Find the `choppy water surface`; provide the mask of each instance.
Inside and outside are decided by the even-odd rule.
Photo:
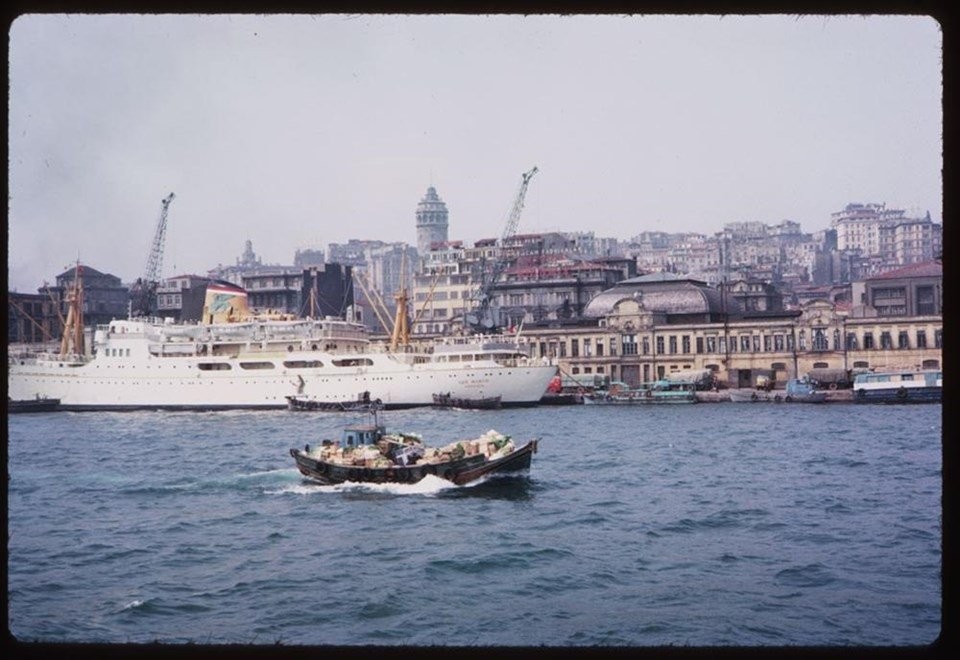
[[[495,411],[410,410],[384,413],[388,427],[422,433],[432,445],[475,436],[492,428],[520,439],[543,437],[529,475],[494,478],[462,488],[431,478],[417,485],[321,487],[304,481],[287,449],[339,434],[340,427],[359,418],[350,414],[274,412],[168,413],[61,413],[11,416],[8,421],[9,629],[21,641],[61,642],[333,645],[925,645],[937,639],[941,624],[941,405],[905,406],[705,404],[638,408],[551,407]]]

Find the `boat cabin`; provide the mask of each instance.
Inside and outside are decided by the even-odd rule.
[[[343,430],[341,442],[342,446],[347,447],[355,447],[363,445],[375,445],[385,434],[385,428],[381,425],[373,424],[375,425],[363,425],[347,427]]]
[[[801,379],[790,379],[787,381],[785,389],[788,396],[810,395],[816,390],[814,383],[809,378],[805,377]]]

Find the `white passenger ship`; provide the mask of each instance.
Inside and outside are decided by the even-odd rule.
[[[536,405],[558,369],[547,361],[530,358],[514,338],[460,337],[437,343],[428,353],[374,347],[361,324],[333,318],[281,320],[252,317],[247,311],[244,290],[209,286],[201,324],[178,324],[158,319],[119,319],[94,329],[91,350],[84,350],[84,339],[79,331],[66,329],[60,353],[8,352],[9,399],[58,398],[63,410],[184,409],[278,409],[287,407],[287,396],[326,402],[355,401],[362,392],[390,408],[432,405],[435,392],[466,398],[501,397],[502,406]],[[75,292],[71,301],[81,300],[83,292]]]

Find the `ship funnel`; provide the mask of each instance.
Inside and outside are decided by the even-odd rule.
[[[247,298],[247,292],[241,287],[225,283],[215,282],[207,285],[202,319],[205,324],[239,322],[247,319],[250,315]]]

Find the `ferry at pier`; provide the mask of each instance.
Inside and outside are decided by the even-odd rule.
[[[115,320],[84,333],[79,308],[81,291],[68,292],[69,313],[60,352],[43,353],[8,350],[8,396],[20,400],[42,397],[61,400],[59,410],[214,409],[284,409],[291,395],[301,401],[330,403],[355,401],[361,392],[381,401],[385,409],[433,405],[433,394],[442,391],[465,400],[499,396],[503,406],[537,405],[558,368],[548,360],[532,358],[514,336],[450,337],[418,353],[403,345],[392,349],[374,344],[361,324],[337,318],[311,319],[269,318],[249,313],[244,289],[227,285],[210,285],[208,289],[202,322],[193,324],[174,323],[171,319],[137,318]]]
[[[936,403],[942,401],[942,370],[904,370],[898,371],[861,373],[855,376],[853,385],[854,401],[860,403]]]

